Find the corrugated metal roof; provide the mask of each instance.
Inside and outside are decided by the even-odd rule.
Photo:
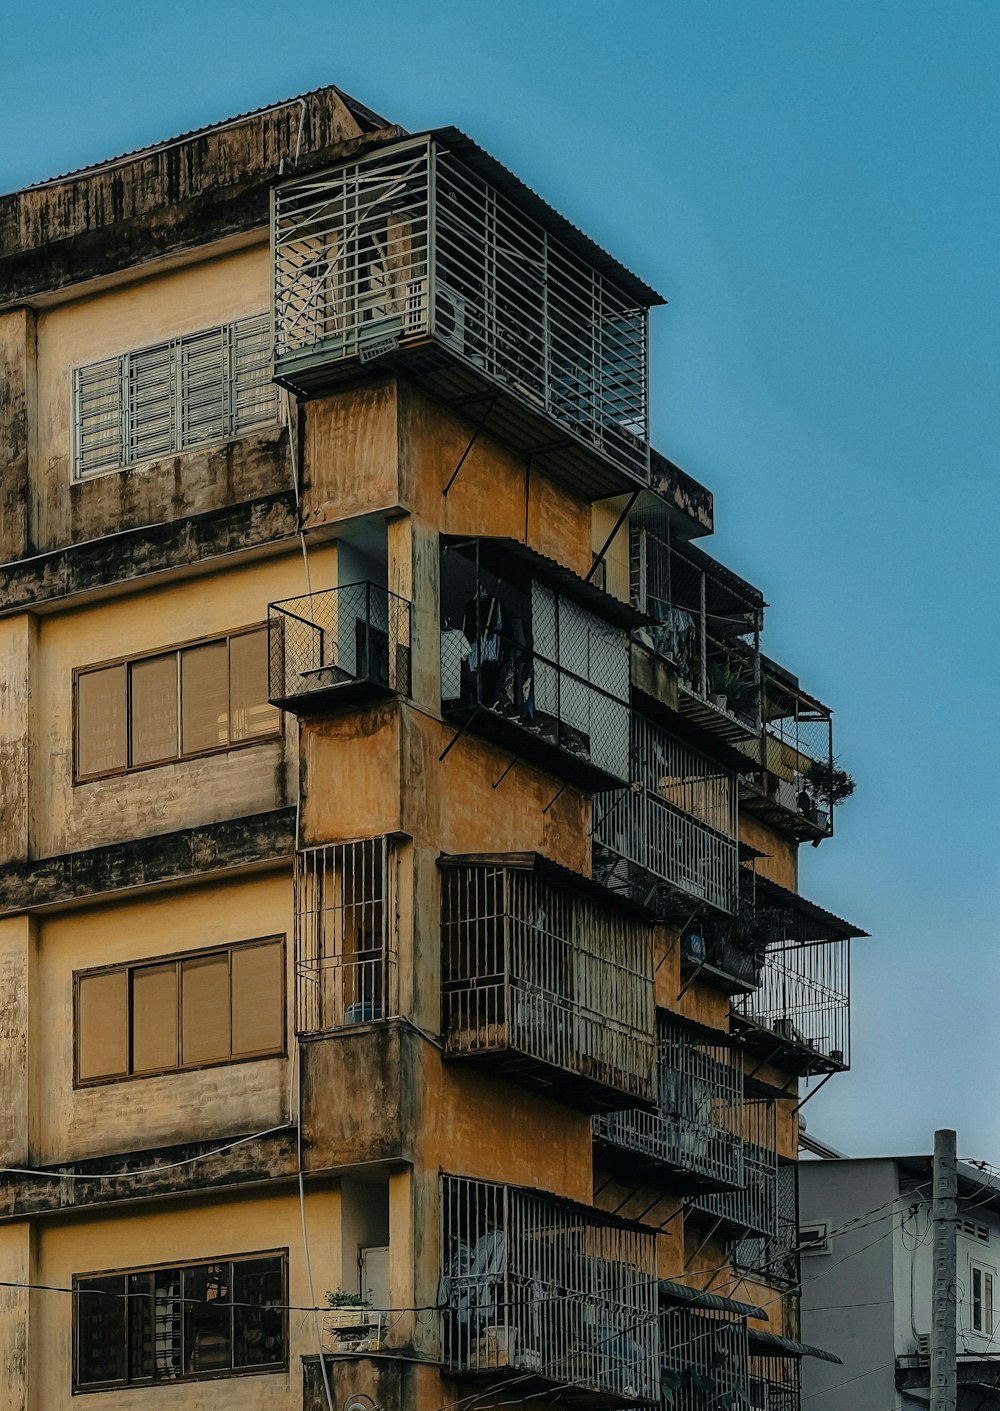
[[[440,867],[483,866],[535,871],[557,884],[571,887],[612,909],[624,912],[648,922],[656,920],[656,912],[625,896],[613,891],[591,878],[536,852],[440,854],[437,860]]]
[[[841,1357],[823,1349],[762,1330],[750,1328],[748,1333],[751,1349],[759,1349],[772,1354],[783,1355],[799,1358],[806,1356],[843,1366]]]
[[[836,916],[818,905],[764,877],[758,876],[755,883],[758,896],[774,906],[791,911],[795,919],[789,929],[789,938],[807,943],[836,939],[867,938],[869,933]]]
[[[742,1317],[750,1317],[766,1321],[768,1316],[763,1308],[733,1300],[718,1294],[684,1285],[667,1279],[659,1279],[659,1292],[662,1299],[666,1302],[710,1309],[717,1311],[726,1312]]]
[[[301,103],[321,93],[332,92],[338,96],[365,131],[393,125],[334,85],[327,85],[308,92],[246,111],[216,122],[207,124],[153,144],[130,150],[36,182],[20,189],[31,191],[84,176],[106,168],[163,150],[215,131],[222,130],[263,114]]]
[[[446,148],[503,194],[508,196],[521,208],[641,305],[647,307],[666,304],[665,298],[594,241],[529,187],[511,171],[477,145],[473,139],[456,127],[444,127],[427,131],[427,135]]]

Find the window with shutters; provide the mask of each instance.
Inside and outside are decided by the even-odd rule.
[[[280,712],[268,701],[268,628],[260,627],[134,659],[79,670],[76,677],[76,781],[83,781],[254,743],[280,734]]]
[[[131,1385],[150,1385],[202,1377],[286,1370],[287,1366],[287,1250],[216,1259],[183,1265],[74,1276],[74,1391],[91,1391]]]
[[[196,332],[73,370],[73,479],[84,479],[212,441],[232,439],[251,427],[278,422],[279,410],[277,391],[270,374],[270,315],[262,314]]]
[[[224,947],[75,974],[75,1086],[284,1054],[286,1026],[285,937],[269,937]]]

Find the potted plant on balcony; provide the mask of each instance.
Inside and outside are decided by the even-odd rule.
[[[811,762],[805,778],[806,787],[800,801],[804,804],[803,811],[810,821],[824,829],[828,827],[833,809],[852,795],[856,787],[856,782],[848,772],[839,767],[836,760]]]
[[[325,1319],[325,1329],[328,1335],[337,1342],[336,1351],[374,1350],[381,1345],[379,1330],[381,1314],[372,1311],[371,1299],[340,1288],[326,1292],[326,1303],[332,1311]]]

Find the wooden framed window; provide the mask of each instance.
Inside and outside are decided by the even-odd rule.
[[[255,743],[281,734],[280,712],[268,702],[268,628],[262,625],[217,638],[75,672],[75,780],[80,782]]]
[[[279,421],[279,402],[270,367],[270,317],[265,313],[196,332],[73,370],[73,479],[79,481],[184,450],[192,446],[237,437],[249,428]]]
[[[119,1079],[285,1054],[286,1030],[285,937],[268,937],[219,948],[75,974],[75,1086],[83,1086]]]
[[[73,1391],[95,1391],[131,1385],[151,1385],[182,1380],[288,1370],[287,1250],[206,1260],[188,1264],[74,1276]]]

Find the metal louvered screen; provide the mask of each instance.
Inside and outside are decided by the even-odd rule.
[[[275,422],[278,418],[277,390],[270,376],[269,318],[264,313],[173,339],[73,370],[74,434],[73,475],[78,480],[213,441],[234,437],[252,426]]]

